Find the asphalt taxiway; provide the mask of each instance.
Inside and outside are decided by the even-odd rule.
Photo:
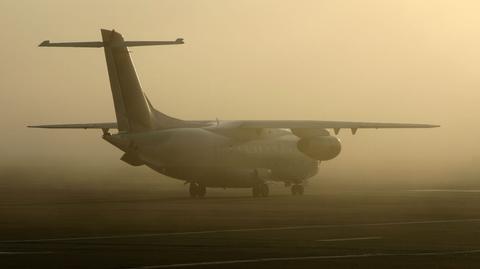
[[[378,267],[399,268],[477,268],[480,264],[480,196],[477,192],[399,190],[353,191],[331,190],[311,191],[301,197],[288,195],[287,191],[272,190],[273,195],[266,198],[252,198],[247,190],[233,191],[214,191],[205,199],[189,199],[182,188],[157,191],[84,191],[58,190],[53,194],[46,188],[28,193],[3,192],[0,207],[0,268],[243,268],[250,266],[257,268],[368,268]]]

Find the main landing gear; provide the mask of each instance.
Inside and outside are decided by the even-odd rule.
[[[189,192],[191,197],[194,198],[198,197],[202,198],[205,197],[206,193],[206,187],[204,184],[192,182],[190,183]]]
[[[291,191],[292,195],[296,196],[297,195],[303,195],[304,193],[304,186],[298,184],[294,184],[291,188]]]
[[[269,186],[265,183],[261,183],[254,185],[252,188],[252,193],[253,197],[267,197],[269,194]]]

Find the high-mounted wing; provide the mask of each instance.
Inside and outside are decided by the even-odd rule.
[[[228,129],[239,128],[252,128],[256,129],[269,128],[278,128],[301,129],[333,129],[337,135],[340,129],[351,129],[353,134],[359,129],[367,128],[369,129],[392,128],[432,128],[439,127],[439,125],[423,124],[399,123],[388,123],[366,122],[329,121],[298,120],[241,120],[239,121],[228,121],[220,123],[217,128],[224,128]]]
[[[384,128],[430,128],[439,127],[439,125],[423,124],[399,123],[387,123],[365,122],[357,122],[335,121],[318,121],[308,120],[304,121],[298,120],[248,120],[244,121],[234,121],[234,123],[237,123],[239,128],[323,128],[327,129],[342,128],[371,128],[375,129]]]

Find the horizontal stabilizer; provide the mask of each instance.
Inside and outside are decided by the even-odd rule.
[[[142,46],[169,45],[185,44],[182,38],[179,38],[174,41],[126,41],[122,42],[106,43],[98,41],[86,42],[59,42],[53,43],[48,40],[44,41],[38,45],[40,47],[73,47],[94,48],[98,48],[108,46],[108,47],[125,46],[127,47]]]
[[[117,123],[115,122],[111,122],[107,123],[89,123],[81,124],[83,123],[77,124],[61,124],[45,125],[27,126],[30,128],[40,128],[61,129],[117,129]]]
[[[98,48],[103,47],[103,42],[68,42],[52,43],[48,40],[46,40],[39,44],[39,47],[87,47]]]

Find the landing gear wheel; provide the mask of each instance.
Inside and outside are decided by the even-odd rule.
[[[298,189],[298,193],[299,195],[303,195],[304,193],[304,186],[303,185],[299,185]]]
[[[302,185],[296,184],[291,187],[291,191],[292,195],[296,196],[297,195],[303,195],[304,193],[304,187]]]
[[[269,194],[269,186],[266,184],[264,183],[260,185],[260,195],[263,197],[267,197]]]
[[[192,182],[191,184],[190,182],[189,191],[190,197],[194,198],[198,196],[199,190],[199,185],[196,183]]]
[[[267,197],[269,194],[269,186],[265,183],[259,183],[261,184],[257,184],[252,187],[252,193],[253,197]]]
[[[260,190],[258,186],[259,185],[254,185],[252,188],[252,193],[253,197],[259,197],[260,195]]]
[[[189,191],[190,197],[194,198],[197,197],[205,197],[206,193],[206,187],[204,184],[200,183],[196,183],[192,182],[193,183],[190,183]]]
[[[199,183],[197,186],[197,196],[202,198],[205,197],[206,193],[206,186],[203,184]]]

